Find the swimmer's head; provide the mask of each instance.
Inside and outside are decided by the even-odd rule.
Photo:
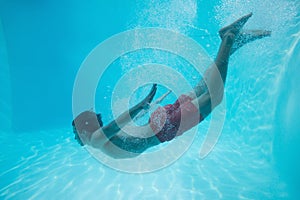
[[[90,139],[91,135],[97,130],[101,127],[103,126],[102,117],[101,119],[101,114],[97,114],[91,111],[85,111],[80,114],[72,121],[73,131],[75,135],[75,138],[82,147],[84,145],[84,141],[83,143],[82,138],[86,138],[86,137]]]

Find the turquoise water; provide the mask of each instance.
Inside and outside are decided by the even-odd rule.
[[[299,93],[298,64],[300,60],[299,2],[290,0],[272,0],[236,1],[231,0],[197,1],[159,1],[153,0],[129,2],[118,1],[111,2],[92,1],[88,4],[77,2],[59,1],[43,2],[33,1],[23,2],[15,0],[9,1],[0,2],[0,45],[1,86],[1,113],[1,117],[0,192],[1,199],[188,199],[298,199],[300,182],[299,141]],[[212,152],[202,160],[199,155],[199,148],[205,139],[205,135],[210,123],[209,119],[200,124],[198,132],[191,146],[182,157],[171,165],[154,172],[143,174],[134,174],[117,171],[99,162],[74,141],[71,127],[72,113],[72,90],[77,71],[85,58],[94,47],[112,35],[130,29],[144,27],[158,27],[176,31],[192,38],[200,44],[213,59],[216,54],[220,40],[217,34],[218,29],[250,11],[254,13],[246,28],[265,28],[273,31],[272,37],[245,46],[232,56],[226,88],[226,116],[222,134]],[[97,110],[101,111],[105,123],[113,118],[110,105],[114,82],[132,68],[140,64],[152,62],[169,65],[184,75],[193,85],[197,80],[186,62],[176,56],[154,51],[154,58],[146,50],[120,58],[114,64],[119,70],[106,73],[97,91]],[[167,101],[174,100],[172,95]],[[131,101],[137,100],[137,95]]]

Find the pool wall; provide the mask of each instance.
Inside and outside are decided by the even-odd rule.
[[[0,91],[0,119],[1,123],[0,127],[0,131],[3,131],[10,132],[12,128],[12,108],[11,101],[12,103],[11,94],[11,83],[10,68],[8,62],[6,47],[6,43],[4,35],[3,26],[2,28],[1,17],[0,20],[0,70],[0,86],[1,84]]]
[[[299,105],[300,95],[299,91],[300,89],[299,68],[300,58],[300,11],[299,12],[300,4],[298,0],[298,14],[295,20],[294,27],[290,30],[291,40],[290,46],[286,50],[286,54],[283,58],[284,67],[286,68],[285,72],[280,81],[280,89],[278,95],[276,111],[276,115],[274,123],[274,139],[273,152],[275,165],[279,172],[279,176],[287,182],[291,193],[295,199],[299,197],[300,179],[300,175],[299,171],[300,167],[300,159],[299,161],[300,150],[299,146],[300,142],[300,103]]]

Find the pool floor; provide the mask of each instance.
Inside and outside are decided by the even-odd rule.
[[[161,170],[145,174],[131,174],[117,171],[106,166],[95,159],[84,149],[79,146],[73,138],[73,134],[67,129],[18,134],[1,133],[2,147],[1,161],[0,182],[0,199],[115,199],[284,199],[288,198],[285,184],[279,178],[269,159],[261,156],[260,149],[246,144],[224,132],[214,150],[203,161],[199,157],[199,149],[204,137],[199,134],[189,150],[175,163]]]

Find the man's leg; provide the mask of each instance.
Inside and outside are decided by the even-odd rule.
[[[231,48],[234,42],[235,36],[232,32],[228,32],[223,38],[216,58],[214,63],[205,71],[204,78],[200,84],[204,84],[204,80],[206,85],[207,90],[200,90],[196,91],[196,95],[199,94],[198,98],[194,99],[193,102],[197,107],[198,105],[202,116],[204,118],[209,115],[212,110],[222,101],[224,90],[224,85],[226,80],[228,65],[229,58],[230,56]],[[199,92],[203,92],[202,94]]]
[[[223,83],[224,84],[226,80],[228,61],[231,54],[230,52],[234,41],[235,36],[238,35],[241,29],[248,20],[252,15],[252,13],[249,14],[244,16],[234,22],[228,26],[227,26],[223,28],[219,31],[219,34],[222,40],[222,42],[219,49],[217,57],[215,60],[215,62],[212,66],[207,69],[204,75],[204,79],[201,79],[198,84],[194,87],[194,91],[195,91],[197,97],[199,97],[206,92],[207,92],[207,80],[210,79],[211,73],[215,73],[213,68],[216,66],[220,73],[222,77]],[[229,32],[231,35],[231,41],[228,40],[228,36]]]
[[[228,66],[229,59],[232,54],[238,49],[242,46],[252,41],[271,35],[271,31],[257,30],[241,30],[244,25],[252,15],[251,13],[239,19],[230,25],[220,30],[219,33],[222,40],[217,56],[213,65],[210,66],[206,71],[204,75],[204,79],[199,82],[195,88],[196,96],[197,94],[198,99],[197,99],[200,110],[204,111],[203,116],[208,116],[212,109],[218,105],[222,101],[224,90],[224,86],[226,81]],[[208,93],[209,93],[210,98],[206,98]],[[201,106],[206,105],[203,107]]]

